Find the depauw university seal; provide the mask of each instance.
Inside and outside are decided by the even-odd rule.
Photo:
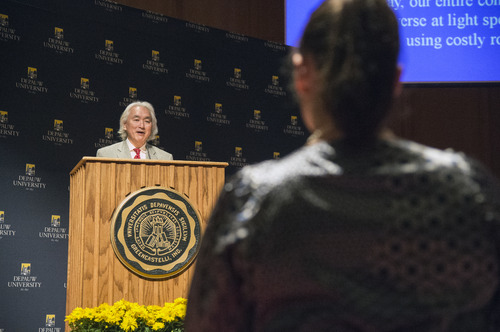
[[[118,258],[128,269],[141,276],[154,279],[169,278],[181,273],[188,268],[195,258],[198,251],[201,237],[200,218],[197,210],[187,198],[174,190],[161,187],[147,187],[132,193],[121,203],[112,216],[111,225],[111,239],[113,248]]]

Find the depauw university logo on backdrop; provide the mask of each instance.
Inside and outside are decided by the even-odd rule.
[[[113,139],[113,128],[105,128],[105,138],[109,140]],[[111,143],[112,142],[108,143],[111,144]]]
[[[99,138],[98,137],[97,142],[94,143],[94,147],[98,149],[109,145],[113,144],[114,142],[113,138],[114,132],[113,128],[110,128],[106,127],[104,131],[104,136],[103,138]]]
[[[63,130],[63,121],[61,120],[55,119],[54,122],[54,130],[60,132],[64,131]]]
[[[129,87],[129,98],[134,99],[134,100],[137,99],[137,88],[133,87]]]
[[[186,21],[185,25],[187,28],[199,33],[208,33],[210,32],[210,28],[204,25],[195,23],[187,22]]]
[[[54,27],[54,37],[59,40],[63,40],[64,38],[64,31],[63,29],[58,27]]]
[[[96,52],[94,57],[98,60],[101,60],[111,65],[116,64],[123,64],[123,59],[121,59],[119,54],[115,51],[115,46],[114,41],[110,40],[105,40],[105,42],[104,49],[98,50],[97,54]]]
[[[111,52],[114,50],[114,42],[111,40],[105,40],[105,50]]]
[[[179,107],[183,104],[182,103],[181,98],[183,97],[175,95],[174,97],[173,104],[174,102],[174,106]]]
[[[36,170],[36,165],[34,164],[26,164],[26,170],[25,174],[28,176],[35,176]]]
[[[162,146],[161,147],[161,142],[160,135],[158,134],[156,134],[154,138],[150,141],[151,144],[163,150],[166,150],[166,148]]]
[[[48,327],[54,327],[55,325],[55,314],[47,314],[46,317],[45,326]]]
[[[229,165],[235,167],[243,167],[247,165],[248,165],[247,159],[243,157],[243,148],[241,147],[235,147],[234,152],[234,156],[231,156],[229,161]]]
[[[28,67],[28,71],[27,74],[28,78],[33,79],[33,80],[37,79],[38,74],[37,73],[37,68],[32,67]]]
[[[41,177],[35,176],[36,172],[35,171],[36,167],[35,164],[31,164],[27,163],[25,169],[24,175],[18,175],[16,179],[13,180],[13,187],[19,187],[27,189],[25,190],[33,191],[36,189],[45,189],[47,184],[43,182]]]
[[[67,240],[69,235],[68,236],[67,228],[61,227],[61,215],[51,215],[50,226],[45,226],[38,234],[39,238],[46,239],[50,239],[51,242],[59,242],[59,240]]]
[[[245,43],[249,41],[249,38],[246,36],[245,35],[233,32],[226,32],[225,36],[226,38],[234,41],[239,43],[243,42]]]
[[[13,28],[9,27],[9,16],[6,14],[0,13],[0,40],[3,41],[20,41],[20,36],[16,34],[16,30]]]
[[[229,78],[226,82],[227,86],[235,89],[236,90],[249,90],[249,86],[244,78],[243,80],[242,77],[242,72],[241,68],[234,68],[233,71],[233,77],[229,77]]]
[[[5,212],[6,211],[0,211],[0,239],[1,239],[5,236],[15,236],[16,232],[16,231],[12,229],[12,225],[7,222],[9,221],[6,221]]]
[[[306,133],[304,129],[299,125],[298,116],[294,115],[290,115],[290,123],[285,125],[285,129],[284,127],[283,132],[285,135],[289,135],[295,137],[304,137]]]
[[[168,73],[168,69],[166,67],[164,63],[160,62],[160,52],[156,50],[152,50],[151,55],[151,59],[147,59],[145,63],[142,66],[143,69],[149,71],[154,74],[166,74]]]
[[[44,327],[40,327],[38,328],[38,332],[59,332],[63,329],[61,327],[57,327],[56,324],[56,315],[54,314],[46,314],[45,317],[45,325]]]
[[[129,86],[128,89],[128,94],[127,96],[122,98],[122,101],[119,102],[119,106],[124,108],[128,106],[130,104],[137,101],[138,99],[138,92],[137,88]]]
[[[195,141],[194,150],[188,152],[190,153],[185,158],[186,160],[199,161],[210,161],[210,159],[207,155],[207,153],[203,152],[203,142],[201,141]]]
[[[0,137],[6,138],[9,137],[17,137],[20,135],[20,131],[16,130],[14,129],[16,129],[14,124],[9,124],[8,112],[0,110]]]
[[[0,26],[3,27],[8,27],[9,25],[9,19],[8,15],[2,14],[0,12]]]
[[[240,147],[235,147],[235,157],[241,158],[243,154],[242,148]]]
[[[152,50],[152,61],[158,62],[159,60],[160,62],[160,52],[155,50]]]
[[[1,111],[0,109],[0,123],[8,123],[8,112],[4,111]]]
[[[287,94],[284,88],[280,86],[280,83],[279,76],[275,75],[272,75],[271,79],[271,83],[267,85],[267,86],[264,90],[265,93],[268,94],[278,97],[285,97]]]
[[[261,111],[259,110],[255,110],[253,111],[254,119],[256,120],[260,120],[261,118]]]
[[[28,291],[31,289],[38,288],[42,287],[42,282],[38,281],[38,277],[33,275],[32,274],[32,268],[31,263],[23,262],[20,270],[19,275],[14,275],[13,280],[8,282],[7,286],[10,288],[17,288],[21,291]]]
[[[159,146],[160,142],[160,137],[157,133],[157,135],[155,135],[155,137],[151,142],[153,145],[158,146]]]
[[[265,47],[272,50],[276,52],[286,52],[287,50],[286,46],[280,43],[271,41],[264,41],[264,47]]]
[[[90,103],[88,102],[98,103],[99,101],[99,97],[97,97],[95,92],[90,89],[90,79],[85,77],[80,77],[80,84],[78,87],[74,88],[72,92],[69,93],[70,98],[77,100],[79,100],[83,103]]]
[[[81,89],[86,90],[88,90],[90,86],[90,82],[88,78],[85,78],[81,77],[80,83]]]
[[[206,118],[207,122],[215,124],[221,126],[221,125],[225,125],[226,126],[231,124],[231,120],[227,119],[227,115],[223,113],[223,108],[221,103],[216,102],[214,106],[214,111],[209,114]]]
[[[147,187],[130,194],[119,206],[114,212],[111,222],[111,239],[113,248],[119,260],[131,271],[141,276],[154,279],[169,278],[179,274],[186,270],[196,257],[201,239],[201,220],[195,206],[183,195],[172,189],[161,187]]]
[[[64,144],[70,145],[74,143],[74,140],[71,138],[69,133],[65,132],[64,133],[63,124],[63,120],[58,119],[54,119],[54,121],[53,130],[47,130],[46,134],[42,135],[42,141],[53,142],[55,146],[60,146]]]
[[[272,78],[272,85],[275,86],[279,86],[279,77],[277,75],[273,75]]]
[[[31,263],[21,263],[21,268],[20,275],[25,276],[30,276],[31,274]]]
[[[122,12],[123,10],[122,6],[113,1],[107,0],[94,0],[93,2],[95,6],[103,8],[107,11],[112,12]]]
[[[52,215],[51,218],[51,226],[54,227],[60,227],[61,222],[61,218],[60,215]]]
[[[58,27],[54,27],[54,32],[53,37],[49,37],[47,41],[44,41],[43,46],[46,48],[54,50],[57,53],[62,54],[66,53],[67,54],[73,54],[75,49],[71,47],[69,42],[65,41],[64,40],[64,32],[63,28]]]
[[[48,88],[44,86],[44,82],[38,79],[38,69],[35,67],[31,67],[27,66],[27,78],[21,77],[19,81],[15,83],[16,87],[17,88],[25,90],[29,93],[35,94],[38,93],[48,93]]]
[[[165,114],[168,115],[178,118],[188,118],[190,117],[190,113],[186,110],[186,108],[182,106],[182,97],[178,95],[174,95],[173,98],[173,104],[168,106],[169,107],[165,110]]]
[[[250,120],[246,123],[246,127],[253,130],[257,132],[267,131],[270,129],[269,128],[264,120],[262,120],[262,114],[261,110],[259,110],[255,109],[254,111],[253,109],[253,118],[249,119]]]
[[[161,14],[150,11],[143,11],[142,13],[142,17],[150,20],[154,23],[157,24],[161,22],[163,23],[167,23],[169,19],[169,18]]]
[[[207,72],[202,70],[202,60],[198,59],[194,59],[194,61],[193,68],[189,69],[187,73],[186,71],[185,77],[191,79],[192,79],[198,82],[210,82],[210,78],[207,74]]]

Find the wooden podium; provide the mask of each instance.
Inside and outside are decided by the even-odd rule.
[[[106,302],[111,304],[121,299],[146,305],[162,305],[179,297],[186,297],[192,274],[192,266],[179,275],[167,280],[153,280],[141,277],[127,269],[115,255],[110,239],[110,220],[116,207],[131,193],[145,187],[159,186],[169,188],[186,195],[191,203],[196,207],[201,218],[202,231],[224,183],[224,170],[228,163],[220,162],[202,162],[117,159],[90,157],[84,157],[70,173],[70,200],[68,270],[66,311],[67,316],[76,307],[94,307]]]

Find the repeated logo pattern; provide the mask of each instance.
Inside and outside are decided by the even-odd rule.
[[[0,295],[0,307],[14,306],[11,317],[0,321],[0,331],[35,330],[49,332],[64,330],[68,232],[70,226],[69,209],[69,173],[83,156],[95,156],[96,150],[119,141],[119,116],[129,103],[138,100],[150,101],[155,108],[159,132],[151,143],[171,153],[178,160],[227,162],[226,177],[247,165],[268,159],[279,159],[305,142],[305,129],[287,91],[290,79],[279,70],[289,50],[286,46],[167,17],[156,13],[126,7],[109,0],[70,1],[52,10],[38,10],[37,5],[25,5],[22,1],[6,0],[0,3],[0,64],[5,74],[0,82],[0,143],[4,157],[0,163],[0,246],[4,264],[0,270]],[[130,235],[136,246],[123,256],[135,260],[126,264],[152,278],[158,276],[169,278],[185,271],[168,265],[180,257],[187,262],[195,258],[197,233],[188,228],[196,218],[188,213],[181,219],[185,207],[176,201],[170,207],[179,211],[179,215],[158,212],[150,207],[136,216],[139,232]],[[154,258],[166,265],[162,268],[151,268]],[[31,307],[30,316],[23,310]],[[191,237],[184,237],[187,228]]]

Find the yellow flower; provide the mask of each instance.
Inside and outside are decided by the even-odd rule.
[[[152,327],[153,330],[156,331],[165,327],[165,324],[160,322],[157,322],[153,324]]]
[[[65,321],[66,321],[70,324],[74,323],[79,320],[83,318],[83,309],[80,307],[76,307],[71,313],[71,314],[66,317]]]
[[[138,324],[136,320],[132,317],[127,315],[125,315],[121,324],[120,325],[121,328],[125,331],[131,331],[135,330],[138,326]]]
[[[104,303],[95,308],[76,308],[65,318],[68,323],[75,331],[79,328],[92,329],[102,328],[103,324],[107,328],[119,328],[126,332],[131,332],[136,330],[140,325],[145,324],[150,327],[153,331],[164,329],[167,322],[179,321],[182,322],[185,316],[187,300],[183,298],[178,298],[172,303],[165,303],[163,307],[152,305],[146,306],[129,302],[123,299],[116,302],[111,306],[106,303]]]

